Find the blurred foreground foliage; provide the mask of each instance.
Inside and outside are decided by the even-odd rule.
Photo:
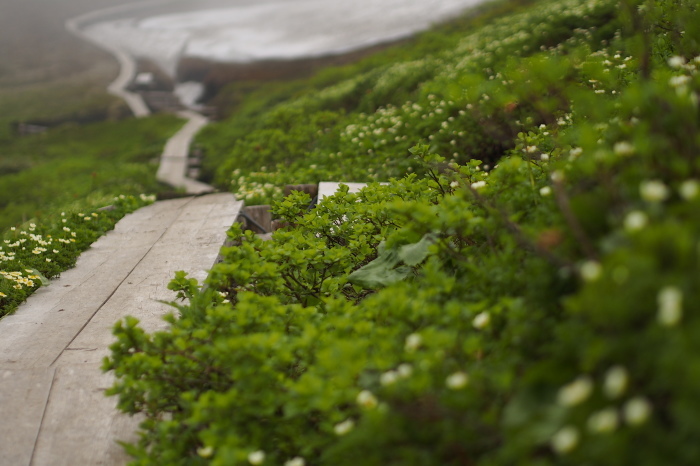
[[[392,63],[279,104],[252,119],[243,138],[224,123],[208,132],[209,148],[229,148],[219,176],[224,183],[235,166],[234,188],[261,200],[276,199],[275,213],[289,224],[266,242],[234,225],[222,262],[214,267],[204,287],[181,272],[170,285],[180,296],[168,330],[147,335],[131,317],[114,328],[118,339],[103,366],[118,376],[111,391],[123,411],[145,415],[140,442],[126,447],[138,464],[435,465],[584,465],[588,464],[695,465],[700,458],[700,346],[700,216],[699,116],[700,14],[695,1],[562,0],[542,2],[489,17],[467,32],[450,29],[443,48],[422,58]],[[308,196],[299,193],[282,200],[264,186],[342,177],[352,181],[392,180],[386,185],[372,184],[357,194],[342,190],[307,212]]]

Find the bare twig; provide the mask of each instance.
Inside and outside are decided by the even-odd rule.
[[[578,219],[571,208],[570,201],[563,184],[562,180],[554,180],[554,191],[558,206],[574,236],[581,246],[585,254],[591,259],[597,259],[598,254],[592,242],[586,233]]]

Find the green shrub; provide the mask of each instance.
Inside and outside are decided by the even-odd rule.
[[[388,179],[394,159],[397,175],[388,185],[372,184],[356,195],[343,190],[307,212],[308,196],[296,194],[275,203],[275,213],[288,224],[267,243],[234,225],[230,232],[232,243],[203,286],[180,273],[170,286],[182,296],[168,330],[147,335],[132,317],[116,324],[117,340],[103,366],[118,376],[112,390],[124,412],[145,414],[140,443],[128,447],[137,464],[216,464],[577,465],[588,464],[693,465],[700,458],[698,413],[700,317],[697,278],[700,268],[699,172],[698,37],[668,31],[694,31],[700,22],[695,2],[578,2],[541,2],[521,12],[489,22],[440,56],[445,60],[410,102],[365,114],[348,112],[331,131],[317,135],[317,149],[292,168],[311,161],[328,174],[356,174],[357,163]],[[400,119],[404,139],[381,142]],[[459,135],[460,127],[473,121],[482,133]],[[455,153],[451,146],[467,147],[468,153]],[[323,151],[343,146],[342,154]]]

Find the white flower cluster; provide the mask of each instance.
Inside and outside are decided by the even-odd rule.
[[[586,428],[592,434],[606,434],[616,431],[623,422],[630,427],[635,427],[645,423],[651,415],[652,409],[651,403],[644,397],[637,396],[627,400],[621,407],[608,406],[591,413],[586,420]],[[563,407],[570,408],[580,405],[590,398],[594,390],[594,382],[590,376],[582,375],[559,390],[557,401]],[[602,392],[609,400],[617,400],[623,397],[629,388],[630,375],[625,367],[617,365],[610,368],[605,374],[602,386]],[[566,425],[557,431],[550,439],[550,447],[559,454],[567,454],[576,448],[580,441],[581,435],[578,427],[574,425]]]
[[[35,285],[35,280],[39,280],[40,278],[33,270],[29,269],[25,269],[24,271],[14,271],[12,272],[0,271],[0,277],[13,283],[12,288],[17,290],[21,290],[25,288],[33,288]]]

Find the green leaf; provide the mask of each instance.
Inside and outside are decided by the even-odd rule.
[[[29,269],[33,275],[37,276],[41,282],[42,287],[43,286],[47,286],[51,283],[50,282],[42,273],[35,269],[31,268],[32,269]]]
[[[407,278],[413,267],[418,265],[428,257],[430,247],[435,241],[436,237],[432,234],[427,234],[418,243],[401,246],[395,249],[387,249],[384,242],[380,243],[378,247],[379,257],[372,262],[350,274],[348,282],[368,288],[377,288],[391,285]]]
[[[436,241],[437,237],[433,234],[426,234],[418,243],[401,246],[398,253],[400,259],[408,266],[416,266],[423,262],[429,256],[429,249]]]

